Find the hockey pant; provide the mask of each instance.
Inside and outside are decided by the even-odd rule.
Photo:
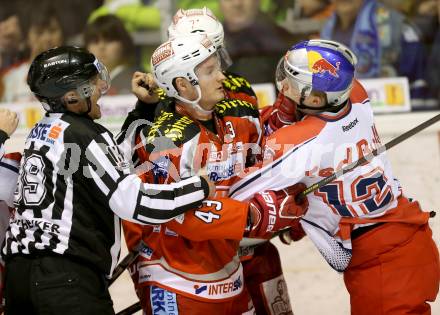
[[[353,240],[353,255],[349,266],[344,273],[344,280],[350,295],[351,315],[399,315],[408,314],[427,315],[431,314],[430,307],[427,301],[434,301],[439,289],[439,283],[440,271],[438,250],[432,238],[432,231],[427,224],[419,225],[400,223],[387,223],[377,227]]]
[[[293,315],[286,283],[282,271],[281,263],[277,248],[272,243],[268,242],[255,248],[252,258],[242,261],[245,281],[248,290],[251,296],[257,315],[263,315],[267,314],[274,315]]]
[[[6,307],[5,314],[14,315],[32,314],[37,315],[97,315],[114,315],[113,304],[108,289],[108,285],[104,275],[93,267],[73,258],[52,254],[54,255],[40,256],[18,255],[10,258],[6,261],[5,292]]]

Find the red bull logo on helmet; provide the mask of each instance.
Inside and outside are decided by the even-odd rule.
[[[338,78],[339,77],[338,73],[339,71],[340,62],[336,62],[336,66],[332,64],[327,60],[319,53],[315,51],[308,51],[307,54],[308,55],[309,69],[312,73],[317,73],[324,74],[327,72],[331,75]]]

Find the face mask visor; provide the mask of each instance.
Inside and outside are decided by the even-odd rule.
[[[297,104],[301,104],[304,99],[309,96],[312,89],[311,85],[298,81],[292,76],[287,72],[285,62],[285,56],[279,60],[275,74],[275,80],[276,86],[278,91],[293,101]]]
[[[217,51],[217,53],[219,57],[221,65],[221,69],[224,71],[226,71],[232,64],[232,60],[229,54],[226,49],[222,46],[220,46]]]
[[[103,64],[97,59],[95,59],[94,64],[98,72],[96,84],[95,84],[98,89],[100,90],[101,94],[102,95],[106,94],[110,88],[111,84],[111,81],[109,73],[107,69],[104,64]]]

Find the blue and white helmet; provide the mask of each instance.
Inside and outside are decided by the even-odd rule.
[[[328,40],[317,39],[302,42],[291,47],[283,58],[279,62],[276,73],[276,78],[277,88],[282,92],[284,83],[289,85],[289,91],[286,95],[298,104],[302,104],[304,99],[310,95],[311,91],[321,92],[325,94],[327,98],[327,106],[337,106],[342,104],[349,98],[353,83],[355,68],[357,62],[357,58],[351,50],[344,45],[337,42]]]

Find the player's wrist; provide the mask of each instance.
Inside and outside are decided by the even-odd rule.
[[[212,191],[212,187],[209,183],[207,179],[203,176],[198,177],[200,178],[201,185],[204,193],[205,198],[207,198],[214,195],[215,192]]]

